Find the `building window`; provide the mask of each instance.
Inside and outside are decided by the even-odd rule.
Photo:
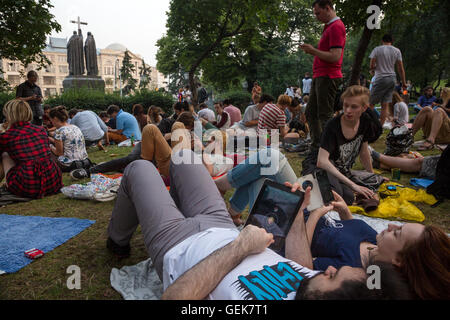
[[[55,68],[53,66],[47,65],[49,66],[45,66],[45,72],[48,73],[53,73],[55,72]]]
[[[7,80],[10,85],[16,85],[20,84],[20,76],[18,75],[8,75],[8,79]]]
[[[44,75],[43,80],[44,85],[55,85],[56,83],[56,79],[55,77],[51,77],[45,76]]]
[[[8,63],[7,71],[9,71],[13,72],[18,71],[18,67],[17,63],[13,62],[9,62],[11,63]]]
[[[60,65],[59,68],[59,73],[67,74],[68,72],[68,66],[64,65]]]
[[[62,55],[58,56],[58,62],[63,63],[63,62],[67,62],[67,57]]]

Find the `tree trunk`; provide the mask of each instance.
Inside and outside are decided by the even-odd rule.
[[[353,85],[357,85],[360,77],[362,63],[365,56],[366,51],[369,45],[373,31],[373,30],[368,29],[366,24],[364,28],[363,32],[359,41],[354,60],[353,64],[352,69],[351,77],[349,82],[349,86]]]
[[[198,101],[197,88],[195,80],[195,69],[190,71],[189,74],[189,87],[191,91],[192,97],[192,104],[195,108],[198,104]]]
[[[438,81],[436,85],[433,89],[435,92],[438,87],[439,87],[443,73],[444,69],[441,69],[440,73],[439,71]]]

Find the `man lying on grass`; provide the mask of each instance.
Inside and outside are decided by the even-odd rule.
[[[390,286],[392,277],[397,278],[394,271],[384,271],[389,277],[382,276],[382,290],[369,290],[366,283],[367,275],[363,268],[342,267],[338,270],[331,268],[324,273],[312,270],[313,263],[302,210],[308,205],[310,190],[306,190],[305,200],[286,239],[286,258],[267,248],[273,241],[273,235],[258,227],[248,226],[239,232],[229,215],[225,202],[206,168],[191,150],[183,149],[173,154],[170,166],[171,189],[169,194],[153,163],[143,160],[134,161],[126,168],[109,225],[107,246],[118,257],[127,257],[130,253],[129,241],[140,223],[147,250],[164,285],[163,299],[213,299],[230,300],[259,299],[278,300],[318,298],[347,299],[374,299],[386,296],[388,288],[400,289],[401,285]],[[182,158],[190,160],[189,164],[181,162]],[[332,210],[329,206],[317,210]],[[398,294],[394,293],[389,298],[395,298]]]

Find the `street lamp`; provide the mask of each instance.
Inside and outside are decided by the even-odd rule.
[[[117,74],[120,64],[118,57],[115,62],[115,67],[114,88],[116,91],[116,82]],[[120,91],[120,95],[122,99],[122,84],[121,75],[119,71],[119,75]]]

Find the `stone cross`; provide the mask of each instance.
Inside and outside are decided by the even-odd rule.
[[[81,22],[79,15],[78,18],[76,21],[72,20],[71,19],[70,23],[73,23],[78,25],[78,30],[82,29],[81,28],[81,25],[87,25],[89,24],[85,22]]]

